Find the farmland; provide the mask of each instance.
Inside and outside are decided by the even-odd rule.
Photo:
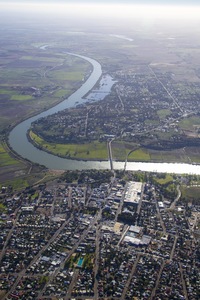
[[[58,55],[49,51],[45,52],[39,48],[33,46],[28,49],[24,49],[11,55],[9,48],[4,46],[4,57],[9,58],[9,63],[6,59],[3,65],[3,72],[0,73],[0,104],[1,110],[0,129],[3,134],[6,131],[17,122],[22,119],[54,105],[68,96],[80,86],[85,77],[87,77],[91,69],[90,64],[82,60],[63,54]]]
[[[44,177],[49,178],[43,170],[38,166],[33,167],[31,163],[27,162],[13,154],[10,149],[6,146],[6,141],[10,130],[14,125],[29,117],[49,108],[62,101],[75,91],[87,77],[91,71],[91,65],[87,62],[76,57],[69,56],[60,49],[52,50],[52,40],[49,41],[49,48],[45,50],[43,47],[45,43],[36,43],[32,37],[27,37],[26,33],[22,34],[10,34],[10,42],[6,43],[7,30],[1,36],[0,65],[0,164],[1,168],[0,175],[0,179],[2,183],[8,184],[12,182],[16,187],[25,186],[36,182]]]

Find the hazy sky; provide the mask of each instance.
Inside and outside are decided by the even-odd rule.
[[[19,2],[29,3],[30,2],[38,2],[51,3],[49,2],[56,3],[60,3],[58,2],[74,4],[77,3],[93,3],[93,4],[98,3],[102,3],[123,4],[127,3],[132,4],[140,4],[138,5],[145,4],[157,4],[162,5],[160,4],[168,5],[172,5],[170,4],[177,5],[200,5],[200,1],[198,0],[33,0],[35,1],[31,0],[0,0],[0,3]]]
[[[71,16],[85,18],[89,17],[94,18],[100,17],[109,18],[117,18],[126,19],[131,18],[144,19],[152,17],[161,19],[171,19],[176,21],[180,19],[188,20],[193,22],[194,19],[200,21],[200,0],[0,0],[0,14],[4,15],[4,11],[18,15],[23,12],[26,16],[26,11],[33,14],[37,11],[37,15],[46,14],[51,13],[55,19],[57,14],[63,15],[67,12]],[[134,8],[130,8],[128,4],[135,5]]]

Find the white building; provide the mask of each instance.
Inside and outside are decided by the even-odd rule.
[[[124,204],[138,205],[139,202],[141,197],[142,188],[142,184],[141,182],[137,182],[132,181],[128,182],[126,191],[124,200]]]

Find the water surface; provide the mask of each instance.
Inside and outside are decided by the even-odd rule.
[[[31,123],[41,118],[75,106],[78,104],[82,104],[88,101],[98,101],[104,99],[110,92],[114,82],[110,76],[104,76],[100,82],[99,86],[100,87],[92,91],[93,88],[101,77],[102,73],[101,65],[96,61],[85,56],[68,53],[68,55],[74,55],[83,59],[91,63],[93,67],[93,70],[90,76],[80,88],[64,101],[52,108],[22,122],[12,130],[9,136],[9,142],[12,149],[22,157],[31,161],[32,162],[42,165],[50,169],[63,170],[101,169],[109,169],[111,164],[107,161],[81,161],[62,158],[52,155],[33,146],[27,139],[27,131],[31,128]],[[127,162],[126,166],[126,170],[140,171],[159,172],[185,174],[195,174],[200,175],[200,166],[198,165],[174,163],[154,163],[132,162]],[[114,169],[124,169],[124,162],[114,162]],[[86,98],[83,97],[87,94]]]

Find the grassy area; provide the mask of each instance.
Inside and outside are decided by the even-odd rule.
[[[54,71],[48,74],[49,78],[52,80],[54,79],[58,81],[63,80],[77,81],[81,81],[84,77],[84,72],[77,71],[71,72],[67,72],[64,70],[58,70]]]
[[[4,213],[7,209],[7,208],[4,204],[0,203],[0,213]]]
[[[24,178],[16,178],[12,180],[9,182],[9,181],[6,183],[12,186],[14,190],[17,190],[28,187],[30,185],[28,181],[29,180],[27,180]]]
[[[182,198],[184,198],[189,201],[193,200],[195,199],[200,201],[200,186],[198,187],[183,187],[181,188]]]
[[[37,57],[31,56],[22,56],[21,59],[22,60],[36,61],[47,62],[62,63],[64,62],[64,58],[58,58],[53,56],[51,57],[43,57],[35,56]]]
[[[128,161],[149,161],[151,160],[150,155],[148,152],[148,151],[142,149],[138,149],[130,153],[130,155],[128,157]]]
[[[112,144],[112,151],[113,159],[116,160],[121,161],[125,161],[126,158],[130,151],[138,148],[138,145],[134,143],[129,143],[121,141],[113,141]],[[128,160],[131,160],[130,157],[132,155],[130,155]],[[138,153],[134,154],[137,155],[137,154]]]
[[[32,166],[31,170],[30,168],[30,164],[26,164],[26,163],[16,159],[9,155],[9,150],[6,150],[6,146],[2,144],[0,144],[0,188],[3,186],[7,186],[11,185],[14,189],[18,190],[34,184],[39,181],[42,182],[48,181],[52,179],[55,179],[58,175],[55,171],[55,174],[52,172],[47,172],[47,170],[39,166]]]
[[[198,155],[199,156],[191,155],[190,154],[190,158],[193,163],[198,163],[199,165],[200,161],[200,156]]]
[[[160,119],[164,119],[171,114],[171,111],[168,109],[161,109],[163,110],[158,110],[157,113]]]
[[[157,177],[156,176],[155,181],[161,185],[165,185],[168,184],[173,181],[173,177],[169,174],[163,174],[163,176],[161,178]]]
[[[54,93],[55,98],[56,97],[60,97],[58,98],[63,97],[65,96],[66,98],[70,93],[72,91],[65,89],[67,90],[62,89],[57,91]]]
[[[112,155],[114,160],[121,160],[125,161],[125,160],[127,156],[127,155],[131,149],[132,148],[133,150],[133,146],[129,148],[123,143],[125,142],[115,141],[113,142],[112,143]]]
[[[107,143],[103,142],[101,143],[97,141],[91,142],[92,143],[78,144],[58,144],[50,143],[46,142],[34,133],[31,130],[30,135],[31,139],[33,140],[35,144],[36,144],[45,150],[57,155],[65,157],[77,159],[92,160],[107,160],[108,158]]]
[[[31,100],[32,98],[32,96],[30,95],[13,95],[11,98],[11,100],[24,101]]]
[[[20,163],[9,155],[1,144],[0,145],[0,167],[14,165],[20,164]]]
[[[175,134],[174,130],[169,130],[168,132],[164,132],[158,131],[155,132],[158,138],[159,139],[163,140],[167,140],[170,139],[174,134],[175,136]]]
[[[14,91],[5,89],[0,89],[0,93],[2,96],[2,94],[6,95],[6,94],[10,95],[14,94]]]
[[[179,126],[181,129],[190,130],[194,129],[195,124],[196,126],[200,126],[200,118],[195,116],[193,117],[191,117],[183,119],[179,122]]]
[[[188,157],[182,149],[175,149],[177,150],[161,151],[149,151],[151,159],[151,161],[160,162],[172,162],[170,163],[178,162],[189,163],[188,158]]]
[[[159,120],[149,120],[151,119],[145,121],[146,126],[147,125],[159,125]]]

